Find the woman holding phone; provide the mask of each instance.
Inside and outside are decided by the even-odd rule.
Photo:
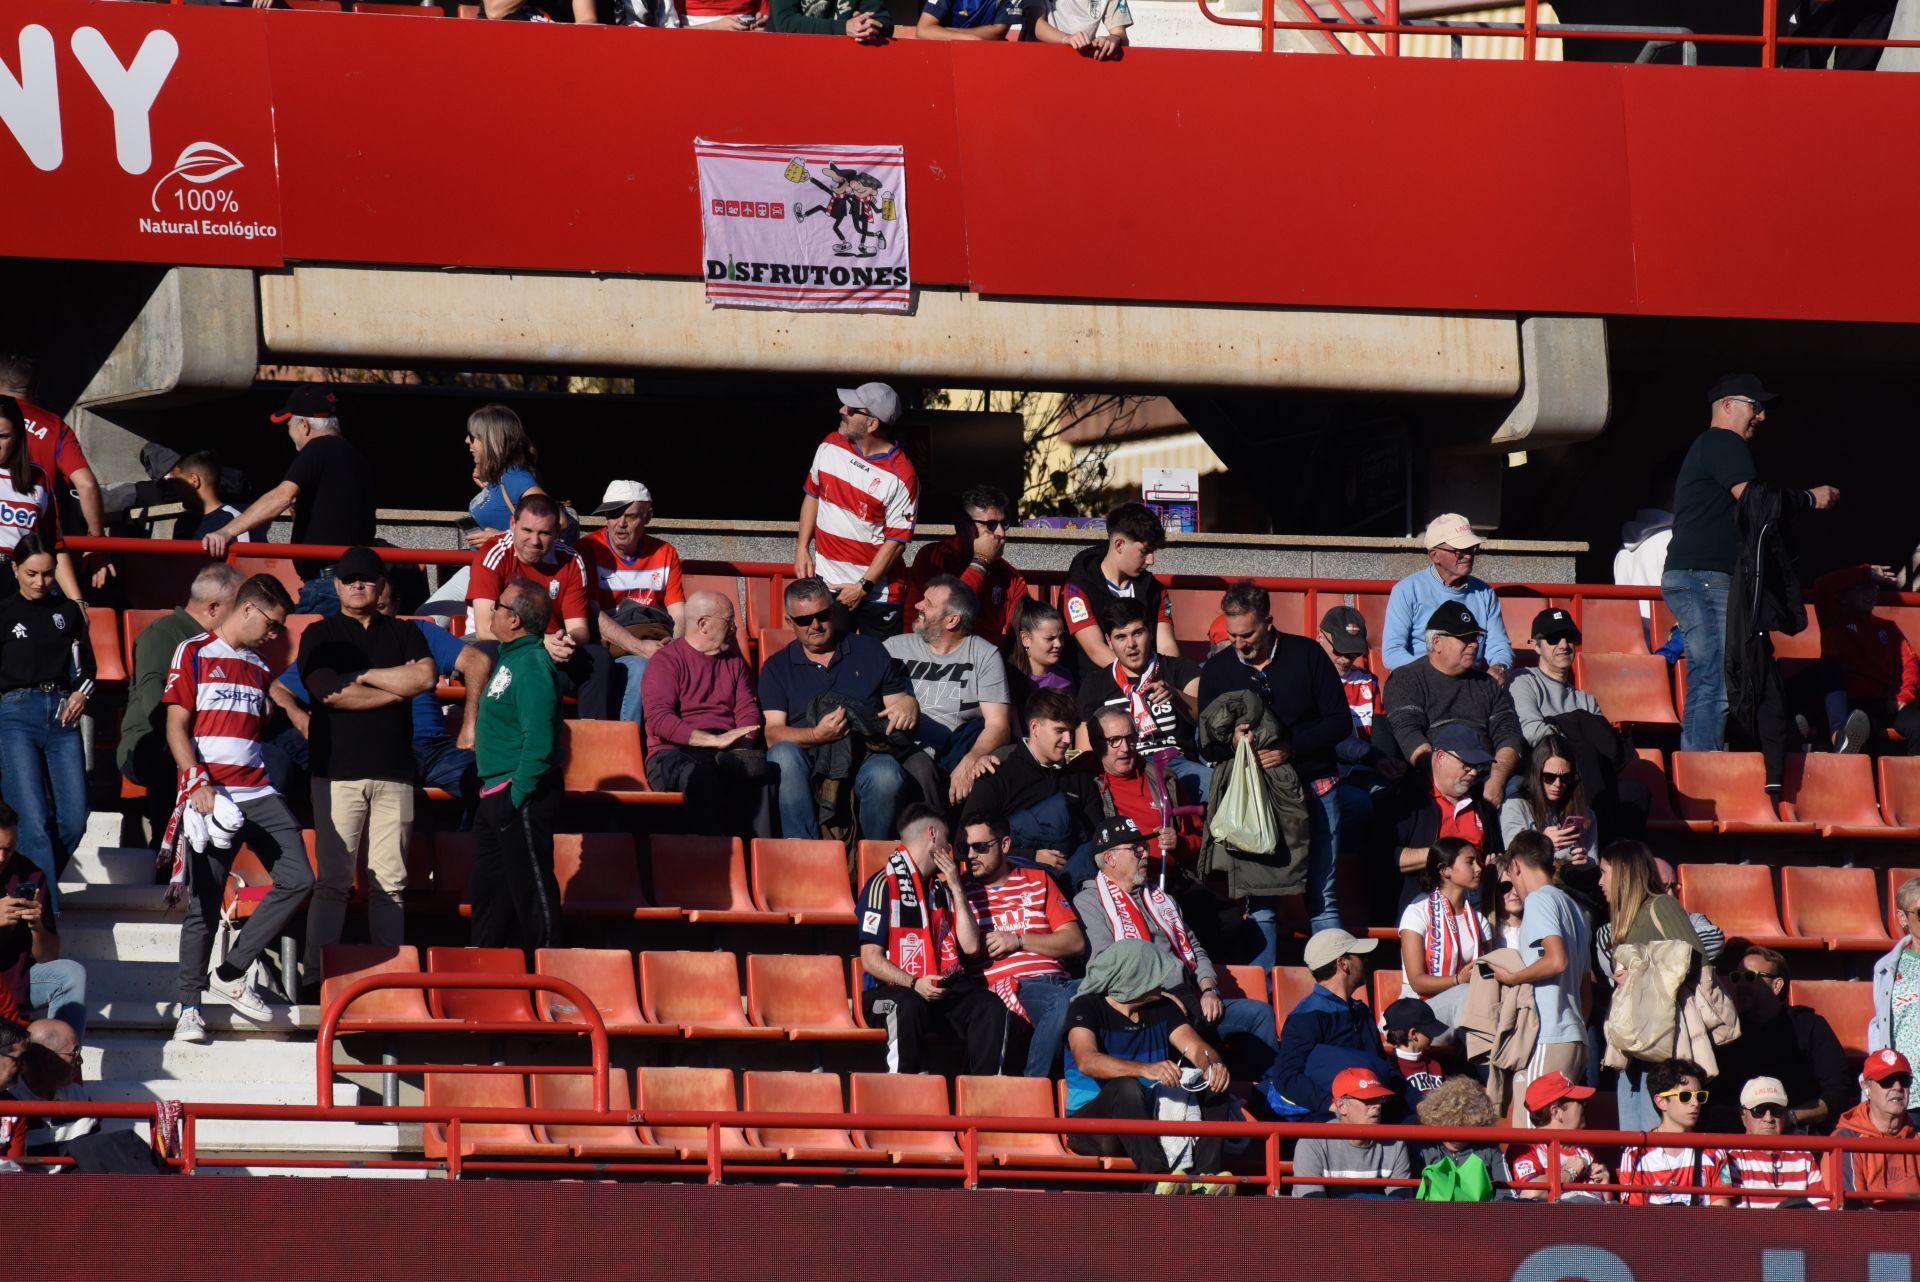
[[[1539,831],[1554,847],[1558,865],[1590,866],[1599,847],[1599,835],[1584,786],[1578,775],[1571,748],[1558,735],[1550,735],[1534,746],[1522,792],[1505,800],[1500,813],[1503,840],[1509,844],[1520,831]]]

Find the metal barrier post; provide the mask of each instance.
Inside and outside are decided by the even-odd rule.
[[[1396,29],[1401,25],[1401,17],[1399,0],[1385,0],[1385,23],[1389,29],[1385,36],[1385,51],[1388,56],[1399,57],[1399,35]],[[1309,598],[1309,613],[1313,613],[1314,602]]]
[[[719,1185],[722,1181],[722,1159],[720,1139],[721,1125],[716,1121],[707,1126],[707,1151],[708,1181],[709,1185]]]
[[[1550,1201],[1559,1202],[1563,1190],[1562,1152],[1560,1139],[1554,1138],[1548,1141],[1549,1170],[1548,1175],[1548,1197]]]
[[[1280,1197],[1285,1195],[1281,1182],[1280,1165],[1281,1142],[1278,1132],[1270,1132],[1266,1137],[1264,1144],[1268,1197]]]
[[[1778,10],[1773,0],[1763,0],[1763,16],[1761,62],[1762,69],[1776,68],[1778,57]]]
[[[1540,0],[1525,0],[1523,39],[1523,58],[1527,61],[1536,60],[1539,22],[1538,4]]]
[[[462,1159],[461,1122],[460,1118],[456,1116],[449,1119],[447,1123],[446,1148],[446,1159],[449,1178],[455,1180],[462,1178],[461,1163]]]
[[[978,1128],[970,1125],[965,1131],[963,1137],[963,1165],[964,1187],[969,1190],[977,1189],[979,1185]]]
[[[1261,50],[1265,53],[1273,53],[1275,37],[1275,7],[1274,0],[1262,0]]]

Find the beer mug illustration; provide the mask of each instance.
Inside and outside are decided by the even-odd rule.
[[[895,199],[891,191],[882,194],[881,213],[881,218],[886,221],[894,221],[897,217]]]
[[[802,159],[794,158],[789,163],[784,172],[786,180],[795,184],[800,184],[808,181],[809,176],[807,168]]]

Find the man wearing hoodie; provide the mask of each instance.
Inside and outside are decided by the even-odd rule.
[[[1331,1119],[1335,1080],[1345,1069],[1364,1068],[1399,1094],[1399,1076],[1382,1051],[1380,1037],[1368,1006],[1354,997],[1367,985],[1365,955],[1377,949],[1377,939],[1358,939],[1342,929],[1330,928],[1314,933],[1305,947],[1305,962],[1317,985],[1290,1013],[1281,1032],[1279,1055],[1272,1076],[1280,1099],[1268,1098],[1277,1113],[1287,1120],[1326,1121]]]
[[[1142,503],[1119,504],[1106,518],[1106,542],[1082,550],[1070,563],[1060,599],[1069,635],[1076,644],[1069,648],[1076,671],[1082,674],[1113,666],[1116,660],[1100,623],[1101,606],[1114,597],[1139,600],[1146,618],[1153,623],[1154,651],[1169,656],[1178,656],[1170,599],[1151,571],[1156,551],[1165,544],[1165,528],[1157,516]]]
[[[1908,1106],[1913,1074],[1908,1059],[1898,1051],[1883,1048],[1867,1057],[1862,1073],[1863,1101],[1843,1114],[1834,1132],[1834,1137],[1913,1139],[1918,1132]],[[1906,1200],[1850,1202],[1847,1206],[1889,1211],[1920,1211],[1920,1156],[1913,1153],[1841,1153],[1841,1187],[1846,1191],[1882,1194]]]

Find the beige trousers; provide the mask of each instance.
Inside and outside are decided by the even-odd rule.
[[[305,964],[309,977],[320,974],[321,948],[341,940],[357,859],[364,848],[371,881],[368,891],[369,938],[376,945],[398,947],[404,943],[404,893],[407,879],[405,858],[413,828],[415,789],[410,781],[313,779],[312,784],[317,878],[309,909]]]

